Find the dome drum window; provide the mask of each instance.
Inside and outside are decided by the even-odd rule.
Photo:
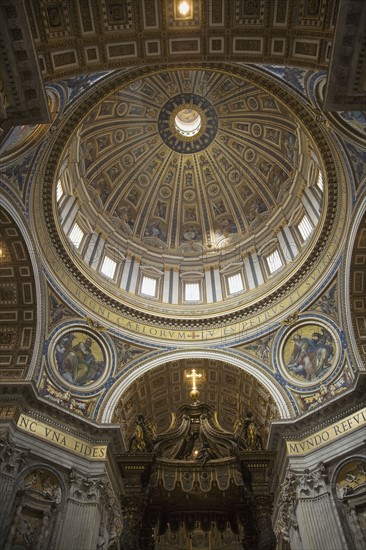
[[[243,278],[241,273],[237,273],[227,277],[227,282],[228,286],[229,294],[235,294],[244,290]]]
[[[64,194],[64,192],[61,180],[59,179],[57,183],[56,194],[56,199],[58,203],[59,203]]]
[[[140,268],[140,273],[138,276],[138,293],[146,299],[147,298],[153,299],[157,300],[161,298],[162,283],[164,279],[164,272],[158,269],[152,265],[141,265]]]
[[[298,226],[298,229],[302,237],[303,241],[306,241],[311,234],[313,230],[313,227],[307,215],[305,214],[300,222]]]
[[[103,259],[100,271],[102,274],[111,279],[114,279],[115,274],[117,266],[117,263],[111,258],[107,255],[105,255]]]
[[[69,239],[74,246],[78,249],[79,249],[85,234],[76,221],[73,225],[69,234]]]
[[[204,299],[204,273],[197,271],[188,271],[190,272],[185,272],[180,275],[181,280],[182,302],[185,303],[202,303]]]
[[[140,293],[143,295],[150,297],[157,297],[158,280],[155,278],[150,277],[145,275],[142,276],[142,277]]]
[[[201,292],[200,283],[196,283],[186,282],[182,284],[184,284],[184,301],[187,302],[197,302],[201,301]]]
[[[319,171],[317,181],[317,185],[322,192],[324,191],[324,184],[323,175],[320,169]]]
[[[103,244],[103,242],[100,242],[100,251],[98,251],[98,246],[95,250],[97,258],[101,258],[101,261],[95,265],[95,269],[100,272],[103,276],[108,278],[113,282],[117,284],[119,283],[120,275],[125,263],[126,258],[121,252],[114,247],[107,244]]]
[[[265,260],[268,268],[271,275],[281,268],[282,266],[283,268],[283,263],[279,252],[276,248],[272,253],[265,257]]]

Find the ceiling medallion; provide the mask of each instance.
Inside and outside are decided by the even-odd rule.
[[[215,110],[211,103],[203,97],[192,93],[184,93],[173,97],[168,100],[161,110],[158,120],[158,127],[161,138],[172,150],[184,154],[196,153],[202,151],[212,142],[216,135],[218,127],[218,118]]]
[[[192,0],[183,0],[174,4],[174,18],[177,20],[183,20],[192,19],[193,15],[192,2]]]
[[[202,117],[196,110],[189,107],[187,107],[179,110],[175,118],[175,128],[182,136],[187,137],[192,137],[197,134],[200,130],[202,126]]]

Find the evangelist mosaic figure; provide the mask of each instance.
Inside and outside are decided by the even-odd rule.
[[[84,334],[73,332],[61,337],[55,347],[55,355],[58,368],[60,373],[65,380],[71,383],[79,386],[91,383],[99,378],[103,373],[105,366],[105,362],[102,351],[98,343],[94,341],[91,337]]]
[[[333,338],[329,331],[321,327],[314,327],[318,330],[311,332],[308,330],[302,333],[296,332],[292,337],[292,351],[290,356],[286,362],[286,367],[289,372],[299,378],[310,382],[314,382],[325,374],[331,368],[333,361],[335,352]],[[287,343],[288,348],[291,343],[290,339]]]

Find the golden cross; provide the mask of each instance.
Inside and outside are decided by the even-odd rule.
[[[202,376],[202,374],[197,372],[195,369],[192,369],[191,374],[187,373],[186,376],[188,378],[192,378],[192,389],[194,390],[198,389],[196,387],[196,378],[201,378]]]

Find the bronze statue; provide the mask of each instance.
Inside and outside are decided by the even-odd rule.
[[[129,443],[128,452],[152,452],[154,447],[154,435],[151,423],[147,422],[142,414],[138,414],[135,424],[135,429],[133,433],[129,439]]]

